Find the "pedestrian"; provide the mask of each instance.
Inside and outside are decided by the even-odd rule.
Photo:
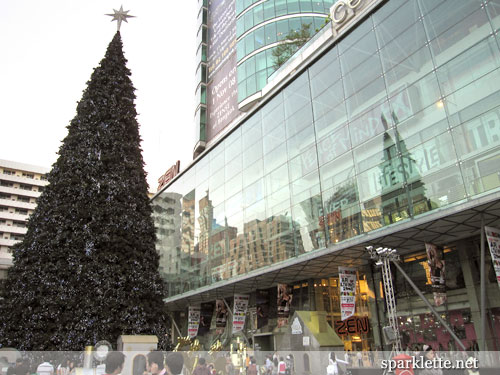
[[[37,375],[54,375],[54,369],[53,365],[49,362],[48,361],[44,361],[38,366],[36,371]]]
[[[279,360],[278,367],[278,375],[286,375],[286,364],[283,357],[281,356]]]
[[[348,367],[350,364],[350,359],[349,350],[348,350],[345,352],[344,359],[346,362]]]
[[[436,357],[436,355],[432,347],[428,345],[423,345],[423,353],[425,357],[425,359],[430,361],[434,361]],[[434,368],[424,368],[424,369],[420,371],[420,375],[443,375],[442,369]]]
[[[286,374],[288,375],[292,375],[294,371],[294,365],[293,356],[292,354],[288,354],[285,361],[286,367]]]
[[[358,351],[356,355],[358,364],[358,367],[362,367],[363,363],[362,355],[361,351]]]
[[[210,375],[210,373],[209,369],[206,365],[206,360],[202,357],[201,356],[198,360],[198,363],[192,374],[193,375]]]
[[[271,375],[278,375],[278,368],[279,362],[277,358],[273,358],[272,366],[272,370]]]
[[[265,363],[266,373],[267,375],[271,375],[273,363],[272,365],[272,356],[267,354]]]
[[[105,375],[117,375],[121,373],[123,369],[125,359],[125,355],[123,353],[116,351],[112,351],[107,354],[105,361]]]
[[[256,359],[252,357],[250,361],[250,363],[247,369],[247,375],[258,375],[259,372],[258,369],[256,362]]]
[[[225,368],[226,370],[226,375],[234,375],[234,366],[232,362],[230,353],[227,353],[226,358],[226,364]]]
[[[159,351],[151,351],[147,356],[147,366],[148,372],[149,372],[153,375],[163,375],[167,372],[166,371],[164,367],[164,357],[163,352]]]
[[[165,365],[166,373],[169,375],[181,375],[184,364],[184,359],[181,353],[177,352],[171,352],[166,356],[165,361]]]
[[[14,367],[9,367],[7,371],[7,374],[11,375],[25,375],[30,374],[30,372],[28,366],[24,364],[24,360],[22,358],[18,358]]]
[[[133,362],[133,364],[132,375],[142,375],[146,372],[147,364],[147,360],[145,356],[141,354],[140,354],[136,356],[135,355]]]

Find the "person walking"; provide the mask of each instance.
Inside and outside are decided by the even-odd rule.
[[[113,352],[108,353],[105,360],[105,375],[117,375],[121,373],[123,369],[125,359],[125,355],[122,353],[117,351],[113,351]]]
[[[206,362],[205,358],[201,357],[198,359],[198,363],[192,374],[193,375],[210,375],[210,371],[206,364]]]
[[[54,366],[47,361],[43,361],[37,368],[36,373],[38,375],[54,375]]]
[[[163,352],[159,351],[151,351],[147,356],[147,366],[148,372],[149,372],[153,375],[163,375],[166,373],[166,369],[164,367],[164,357]]]
[[[280,357],[280,359],[278,365],[278,375],[286,375],[286,371],[287,367],[283,357]]]
[[[166,371],[168,375],[181,375],[184,363],[184,359],[181,353],[177,352],[171,352],[166,356],[165,361],[165,365]]]

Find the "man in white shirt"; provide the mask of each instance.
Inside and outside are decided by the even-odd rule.
[[[37,372],[36,370],[37,375],[53,375],[54,373],[54,369],[53,365],[46,361],[37,366]]]

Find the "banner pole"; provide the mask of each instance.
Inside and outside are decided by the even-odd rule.
[[[391,261],[398,269],[415,291],[422,300],[445,328],[455,340],[464,351],[467,351],[464,345],[454,332],[443,319],[441,316],[434,308],[420,290],[413,282],[411,279],[397,262],[398,261]]]
[[[178,326],[175,321],[174,316],[173,318],[173,314],[170,314],[170,318],[180,338],[181,336],[182,338],[182,335]]]

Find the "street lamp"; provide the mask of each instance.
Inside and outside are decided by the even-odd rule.
[[[373,246],[369,246],[364,249],[370,254],[370,258],[375,261],[375,267],[381,267],[383,279],[384,293],[387,311],[389,326],[383,328],[384,335],[387,342],[392,343],[394,352],[398,353],[402,351],[398,325],[397,323],[396,302],[392,280],[392,275],[390,267],[390,261],[395,262],[401,260],[395,249],[383,247],[374,248]]]
[[[437,312],[420,290],[402,268],[399,263],[400,257],[396,249],[381,247],[374,249],[374,246],[368,246],[364,249],[370,254],[370,258],[375,261],[375,266],[382,267],[382,271],[384,290],[387,309],[387,313],[389,320],[389,327],[384,327],[384,331],[387,341],[393,343],[393,351],[401,352],[401,344],[397,322],[396,308],[394,290],[392,282],[392,276],[390,268],[390,262],[392,262],[421,299],[427,306],[437,319],[456,341],[459,347],[466,351],[465,346],[455,333],[444,320],[441,315]]]

